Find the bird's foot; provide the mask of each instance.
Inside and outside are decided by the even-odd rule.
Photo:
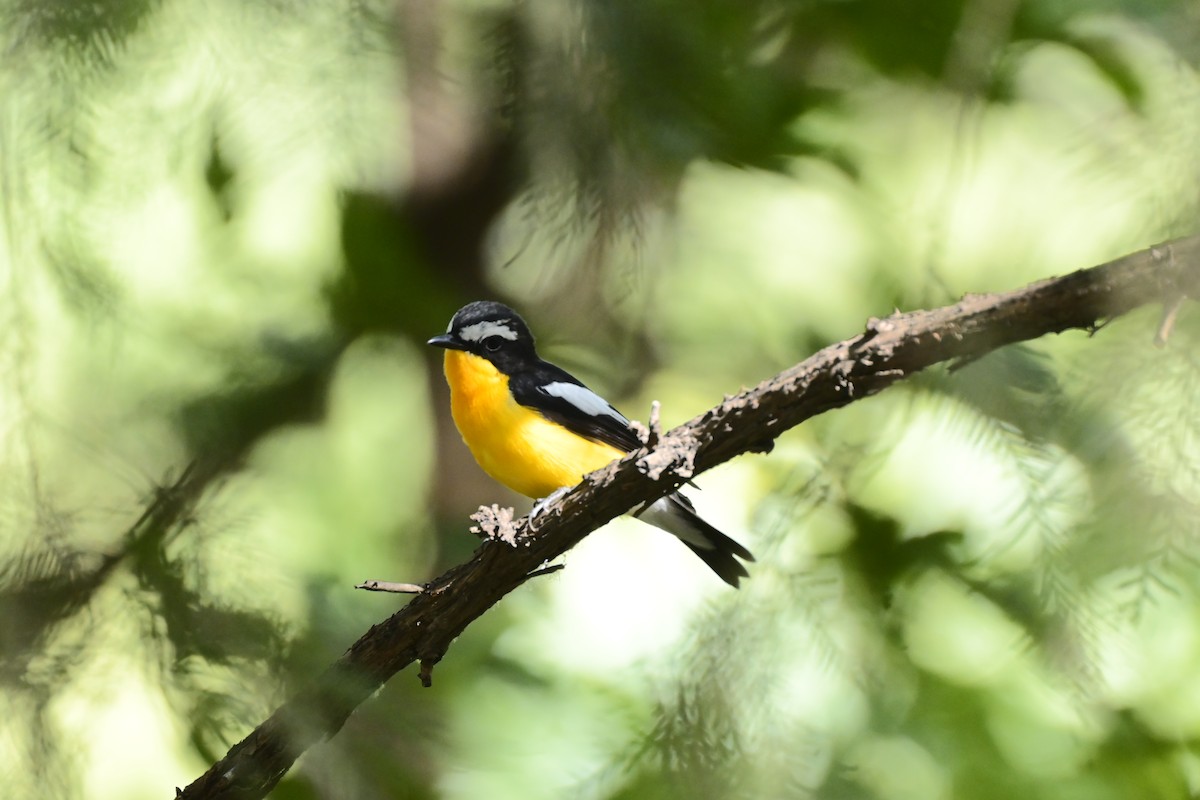
[[[539,517],[545,514],[550,507],[567,494],[571,487],[562,487],[545,497],[538,500],[529,513],[530,529],[536,529],[536,523]]]

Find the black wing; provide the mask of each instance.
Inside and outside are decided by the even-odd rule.
[[[534,409],[550,420],[585,438],[607,444],[626,452],[638,449],[642,443],[626,418],[606,401],[564,370],[547,362],[541,361],[532,369],[511,377],[510,386],[514,399],[522,405]]]

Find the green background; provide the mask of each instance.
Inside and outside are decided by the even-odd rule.
[[[1194,229],[1200,168],[1199,14],[1194,3],[1066,0],[713,0],[313,2],[8,0],[0,15],[0,785],[6,798],[164,798],[196,776],[402,600],[351,589],[366,578],[421,582],[470,556],[469,512],[491,502],[529,507],[479,473],[449,423],[438,353],[423,345],[465,301],[502,298],[527,316],[543,351],[639,420],[660,400],[665,425],[680,423],[882,316],[1070,272]],[[423,690],[412,671],[401,673],[282,781],[273,798],[1072,798],[1188,798],[1200,790],[1200,442],[1197,314],[1187,306],[1167,348],[1152,346],[1161,309],[998,352],[953,372],[941,368],[785,434],[769,456],[746,456],[700,477],[697,507],[759,557],[741,591],[727,589],[669,535],[620,519],[568,554],[565,570],[522,587],[464,633]]]

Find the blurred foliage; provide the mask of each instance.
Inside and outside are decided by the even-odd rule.
[[[421,580],[470,553],[466,516],[477,504],[511,499],[472,465],[448,422],[436,357],[421,345],[466,300],[498,296],[525,310],[548,355],[638,415],[656,398],[672,424],[860,329],[866,318],[1064,273],[1194,229],[1200,161],[1199,13],[1183,0],[730,0],[625,2],[42,2],[11,0],[0,12],[0,710],[0,783],[7,798],[151,798],[187,783],[397,603],[350,590],[362,578]],[[769,457],[747,457],[702,477],[698,506],[759,556],[743,590],[727,591],[670,538],[623,520],[583,542],[562,572],[523,588],[470,628],[439,667],[432,691],[403,674],[297,766],[272,796],[384,798],[1097,798],[1194,797],[1200,785],[1200,538],[1198,315],[1187,307],[1168,348],[1151,346],[1158,310],[937,370],[788,433]]]

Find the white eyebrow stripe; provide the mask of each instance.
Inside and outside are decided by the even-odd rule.
[[[503,322],[485,321],[466,326],[460,331],[459,336],[462,340],[470,342],[479,342],[491,336],[498,336],[507,340],[514,341],[518,340],[518,333]]]
[[[600,396],[586,387],[575,384],[563,382],[552,382],[541,387],[541,391],[547,394],[564,400],[587,415],[594,417],[601,416],[608,416],[628,425],[629,421]]]

